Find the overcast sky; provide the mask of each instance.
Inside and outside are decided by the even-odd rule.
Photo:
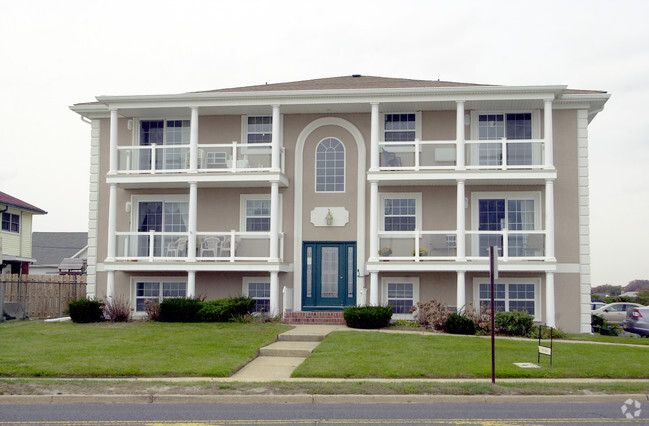
[[[613,96],[590,126],[591,259],[593,284],[625,284],[634,279],[649,279],[649,194],[647,172],[649,161],[649,113],[646,99],[649,95],[649,1],[397,1],[189,1],[0,1],[0,186],[1,190],[48,211],[48,215],[35,217],[34,231],[87,231],[90,126],[67,108],[74,103],[93,101],[97,95],[151,94],[174,93],[356,74],[506,85],[566,84],[571,88],[605,90]]]

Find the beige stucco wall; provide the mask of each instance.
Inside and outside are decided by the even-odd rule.
[[[282,208],[282,231],[284,235],[284,262],[291,265],[295,260],[294,252],[302,249],[293,245],[294,225],[293,221],[295,197],[302,197],[302,241],[356,241],[358,220],[357,203],[358,179],[356,169],[358,150],[353,136],[343,128],[330,125],[318,128],[307,137],[302,158],[303,176],[294,176],[296,143],[301,132],[310,123],[317,119],[331,116],[320,114],[296,114],[283,116],[286,173],[290,186],[280,189]],[[553,113],[555,165],[558,171],[555,189],[556,256],[559,263],[578,263],[577,134],[576,111],[558,110]],[[198,232],[240,231],[240,194],[270,194],[270,188],[202,188],[198,189]],[[411,192],[422,194],[422,226],[424,230],[454,230],[456,226],[456,185],[431,186],[379,186],[379,193]],[[327,137],[336,137],[344,143],[346,155],[346,191],[342,194],[316,193],[314,189],[315,164],[315,148],[318,142]],[[105,182],[109,159],[109,119],[101,122],[101,132],[98,210],[98,236],[97,259],[100,264],[106,257],[108,187]],[[573,306],[579,298],[578,274],[559,274],[555,276],[557,324],[568,331],[578,322],[578,310]],[[241,116],[199,116],[199,144],[228,143],[241,140]],[[243,272],[206,273],[198,272],[195,291],[209,298],[240,294]],[[419,273],[420,280],[420,300],[435,298],[454,306],[456,302],[456,274],[452,272]],[[422,140],[454,140],[456,128],[454,111],[422,111]],[[476,192],[539,192],[541,201],[540,214],[544,217],[545,189],[543,185],[512,186],[508,185],[480,186],[467,182],[465,195],[469,202],[466,212],[466,229],[473,229],[471,195]],[[126,190],[117,188],[117,231],[132,230],[131,216],[123,207],[137,194],[189,194],[189,189],[159,190]],[[310,212],[316,207],[344,207],[350,214],[350,222],[343,227],[314,227],[310,220]],[[360,131],[366,146],[365,171],[370,167],[370,114],[331,114],[347,121]],[[132,145],[133,133],[126,128],[128,119],[119,119],[119,146]],[[116,288],[117,292],[130,291],[130,274],[116,273]],[[364,181],[365,191],[366,246],[369,251],[369,184]],[[293,272],[280,273],[280,287],[293,287]],[[466,274],[467,302],[473,298],[472,274]],[[98,295],[105,291],[105,272],[97,274]],[[545,280],[542,276],[541,305],[545,309]],[[295,181],[302,179],[303,189],[301,194],[295,194]],[[409,276],[402,273],[391,273],[385,276]],[[466,137],[470,138],[470,126],[465,126]],[[365,285],[369,294],[369,278]]]

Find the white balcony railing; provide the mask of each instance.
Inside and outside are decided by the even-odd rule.
[[[417,261],[424,260],[453,260],[457,255],[456,247],[457,235],[456,231],[416,231],[401,231],[379,232],[379,260],[386,260]]]
[[[541,139],[519,140],[503,140],[482,140],[478,141],[470,140],[465,141],[465,163],[467,169],[494,169],[498,170],[517,169],[539,169],[544,167],[544,148],[545,140]],[[455,169],[457,165],[457,144],[455,140],[447,141],[422,141],[417,140],[404,142],[380,142],[379,170],[396,171],[402,170],[417,171]]]
[[[196,250],[194,258],[199,261],[227,261],[231,262],[244,261],[270,261],[270,232],[244,232],[230,231],[222,232],[197,233]],[[164,262],[185,261],[189,260],[188,246],[189,232],[162,232],[150,231],[148,232],[116,232],[117,252],[116,261],[149,261]],[[283,257],[283,234],[280,233],[280,262]]]
[[[395,231],[378,233],[379,243],[379,260],[386,261],[414,261],[457,260],[457,231],[414,231]],[[505,229],[498,231],[466,231],[466,260],[484,260],[489,258],[489,246],[498,246],[499,257],[504,260],[510,259],[521,260],[545,260],[545,240],[546,232],[542,230],[515,231]]]
[[[228,144],[198,144],[196,164],[199,172],[204,173],[225,172],[268,171],[272,169],[272,144],[240,144],[236,141]],[[148,146],[121,146],[117,148],[118,162],[117,173],[141,174],[189,172],[190,164],[190,145],[159,145],[153,144]],[[280,169],[284,172],[285,156],[284,147],[280,151]]]
[[[546,231],[542,230],[530,230],[518,231],[503,229],[499,231],[466,231],[466,237],[467,259],[484,259],[489,257],[489,247],[494,246],[498,247],[498,254],[501,259],[515,258],[517,260],[544,260],[546,251],[545,246]]]
[[[540,139],[534,140],[508,140],[504,138],[501,140],[496,140],[466,141],[466,151],[467,155],[466,164],[469,169],[536,169],[544,167],[544,140]]]

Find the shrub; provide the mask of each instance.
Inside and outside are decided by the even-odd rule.
[[[533,316],[529,315],[526,311],[516,311],[512,312],[497,312],[495,318],[496,333],[512,336],[524,336],[528,334],[533,325]]]
[[[70,300],[68,307],[71,319],[74,323],[88,323],[99,322],[103,320],[102,304],[99,301],[87,299]]]
[[[552,339],[562,339],[566,337],[567,333],[557,328],[552,328]],[[542,326],[534,325],[530,330],[527,335],[528,338],[534,339],[538,339],[539,335],[539,329]],[[546,340],[550,340],[550,327],[542,327],[543,332],[542,333],[542,339]]]
[[[472,303],[468,303],[470,304],[466,306],[463,315],[472,320],[476,326],[476,331],[480,334],[485,334],[490,333],[491,329],[491,310],[484,306],[480,306],[479,311],[474,308]]]
[[[197,298],[171,298],[161,301],[159,309],[159,320],[163,322],[194,322],[198,321],[198,312],[201,308],[202,302]]]
[[[393,311],[391,306],[366,306],[362,307],[350,307],[344,310],[344,318],[347,326],[352,328],[367,329],[371,329],[387,327],[389,324]]]
[[[237,297],[233,297],[203,302],[198,314],[198,320],[205,322],[224,322],[231,321],[235,318],[239,317],[243,317],[250,314],[255,304],[255,300],[249,297],[239,296]]]
[[[116,298],[109,298],[103,305],[103,313],[106,320],[113,322],[128,322],[131,318],[131,313],[132,311],[129,302],[123,297],[120,296]]]
[[[606,328],[607,327],[607,323],[606,319],[600,316],[591,314],[591,326],[594,327]]]
[[[154,299],[146,299],[145,302],[145,311],[150,321],[160,321],[160,305],[158,300]]]
[[[476,324],[469,318],[465,316],[455,313],[451,313],[447,319],[444,330],[448,333],[455,334],[470,335],[474,335],[476,332]]]
[[[449,308],[444,304],[435,300],[432,300],[428,302],[418,302],[416,306],[410,309],[419,324],[423,327],[428,328],[432,328],[436,330],[443,330],[445,326],[448,316],[453,313],[453,310]]]

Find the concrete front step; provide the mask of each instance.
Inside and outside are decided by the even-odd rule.
[[[305,342],[320,342],[324,340],[325,336],[323,335],[313,335],[291,334],[278,334],[278,340],[281,341]]]
[[[284,357],[308,357],[315,348],[321,342],[317,341],[278,341],[260,349],[259,356]]]
[[[287,324],[300,324],[323,325],[345,325],[345,323],[342,311],[305,311],[301,312],[286,312],[283,318],[283,322]]]

